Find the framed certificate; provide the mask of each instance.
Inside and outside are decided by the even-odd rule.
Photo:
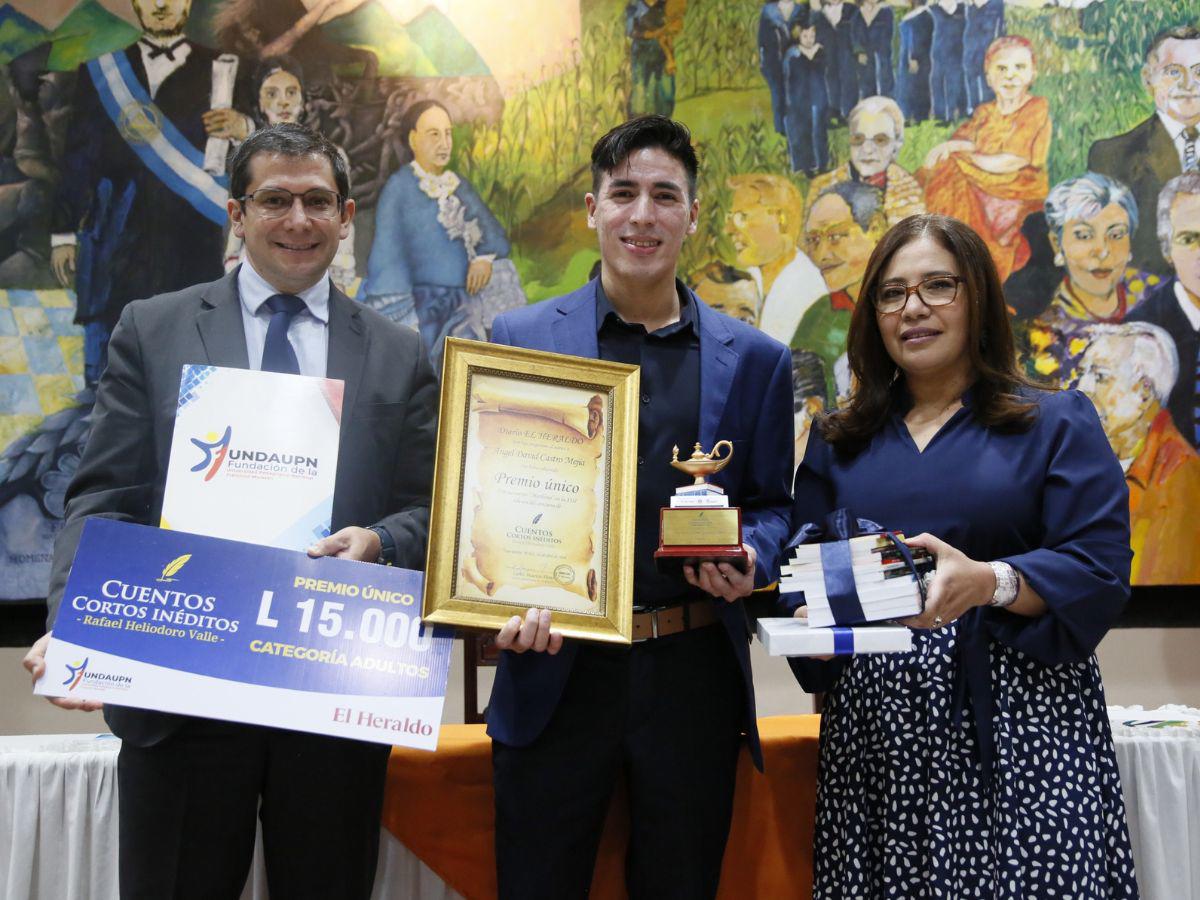
[[[426,622],[494,630],[532,607],[551,610],[553,627],[570,637],[627,644],[631,636],[639,369],[634,366],[452,338],[446,340],[423,612]]]

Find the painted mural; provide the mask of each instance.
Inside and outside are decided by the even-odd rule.
[[[255,128],[279,121],[303,121],[330,136],[349,162],[359,215],[334,264],[333,279],[352,296],[422,333],[436,365],[446,336],[486,338],[498,312],[575,288],[594,272],[598,254],[582,213],[590,146],[599,134],[629,115],[651,112],[677,117],[692,127],[701,155],[701,227],[684,248],[681,274],[708,302],[757,326],[792,347],[798,459],[814,416],[847,395],[845,337],[871,247],[891,223],[925,210],[955,215],[983,235],[1005,280],[1024,367],[1035,380],[1083,390],[1094,401],[1130,484],[1136,585],[1200,583],[1200,129],[1200,0],[970,0],[829,2],[825,0],[526,0],[512,5],[466,0],[11,0],[0,7],[0,518],[0,600],[42,597],[65,492],[89,433],[89,415],[112,328],[129,301],[218,277],[239,263],[243,249],[224,225],[226,154]]]

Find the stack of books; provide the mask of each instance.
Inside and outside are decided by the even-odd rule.
[[[902,618],[919,614],[923,608],[923,585],[919,580],[934,570],[935,560],[924,550],[912,549],[911,553],[917,573],[916,577],[890,539],[883,535],[866,535],[849,540],[851,564],[859,601],[863,614],[861,623]],[[808,611],[809,626],[818,628],[836,625],[854,625],[860,622],[838,622],[830,605],[822,562],[821,544],[805,544],[797,547],[793,556],[782,568],[780,587],[782,593],[803,592]]]

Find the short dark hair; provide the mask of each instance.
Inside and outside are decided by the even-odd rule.
[[[311,156],[324,156],[331,164],[338,193],[344,198],[348,197],[350,189],[349,173],[338,147],[322,135],[303,125],[292,123],[283,123],[259,129],[243,142],[234,155],[230,165],[230,196],[237,200],[244,196],[250,182],[250,164],[254,156],[260,154],[275,154],[295,158]]]
[[[1162,44],[1169,40],[1178,40],[1183,41],[1200,40],[1200,30],[1191,25],[1181,25],[1161,30],[1152,38],[1146,50],[1145,60],[1148,64],[1154,59]]]
[[[842,199],[850,209],[853,219],[864,234],[870,232],[873,225],[879,224],[881,228],[887,224],[882,220],[884,216],[884,192],[871,184],[851,180],[837,182],[827,187],[818,194],[815,201],[829,195],[835,195]]]
[[[638,150],[648,148],[659,148],[680,162],[686,173],[689,199],[695,198],[698,173],[698,161],[689,130],[684,124],[660,115],[644,115],[629,120],[607,132],[594,145],[591,156],[592,191],[598,191],[603,176],[612,172]]]
[[[440,109],[453,121],[453,117],[445,106],[437,100],[428,99],[416,102],[406,110],[401,120],[400,127],[400,138],[405,148],[412,154],[412,149],[409,139],[409,135],[415,128],[420,117],[428,110],[434,108]]]

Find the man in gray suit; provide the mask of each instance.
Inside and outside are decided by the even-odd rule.
[[[156,526],[160,517],[181,367],[188,362],[341,378],[345,391],[331,534],[308,552],[420,569],[424,562],[436,421],[436,382],[418,335],[351,301],[329,282],[328,268],[354,214],[345,164],[334,144],[298,125],[278,125],[255,133],[241,146],[231,165],[230,227],[245,241],[246,262],[221,280],[128,304],[111,338],[107,368],[99,384],[92,435],[68,494],[64,528],[56,544],[48,605],[52,625],[83,525],[93,515]],[[105,719],[123,742],[118,764],[121,897],[237,898],[250,868],[257,814],[261,817],[270,892],[278,897],[367,898],[373,882],[388,748],[381,745],[107,705]],[[35,679],[43,672],[47,633],[24,660]],[[55,699],[67,708],[94,705]]]
[[[1142,73],[1143,82],[1154,97],[1155,114],[1124,134],[1097,141],[1090,147],[1087,169],[1111,177],[1129,187],[1136,198],[1140,221],[1132,242],[1132,265],[1164,276],[1172,274],[1161,252],[1155,228],[1158,197],[1166,182],[1187,170],[1196,170],[1200,152],[1200,30],[1190,25],[1161,31],[1150,43]]]

